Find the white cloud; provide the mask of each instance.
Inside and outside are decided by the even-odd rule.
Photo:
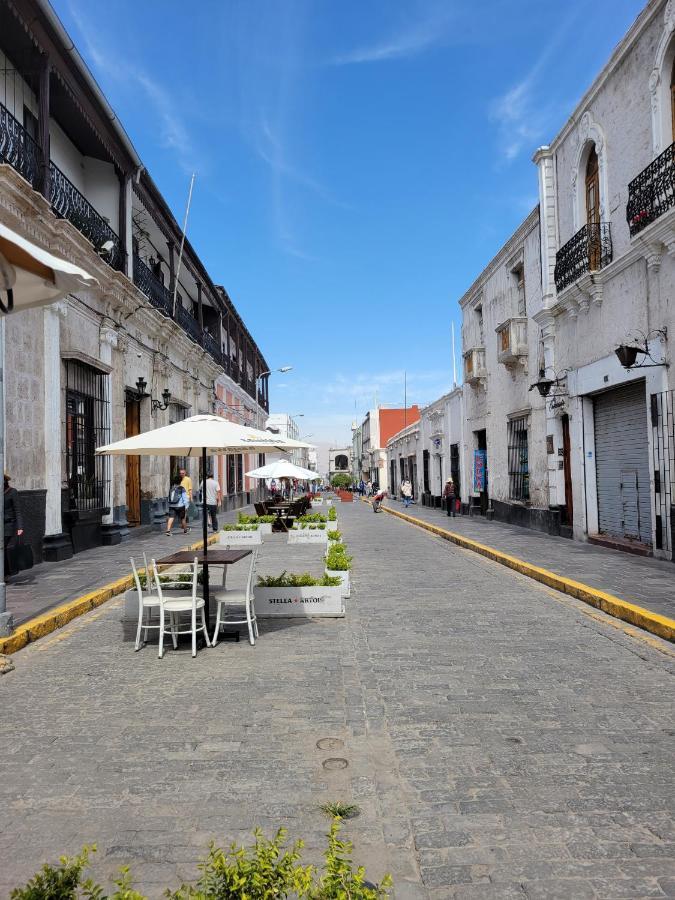
[[[331,65],[345,65],[375,63],[414,57],[433,47],[444,43],[448,35],[448,27],[454,13],[449,3],[445,2],[432,7],[421,20],[410,22],[388,36],[374,43],[337,56],[330,60]]]

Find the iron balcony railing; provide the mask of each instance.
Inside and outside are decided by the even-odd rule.
[[[41,154],[38,145],[13,115],[7,109],[4,105],[0,104],[0,161],[9,164],[25,179],[30,183],[32,187],[37,188],[39,179]]]
[[[100,255],[112,268],[123,271],[125,267],[125,254],[118,237],[108,223],[95,209],[57,166],[50,160],[50,204],[56,215],[69,221],[89,240]],[[26,130],[4,105],[0,104],[0,160],[10,165],[36,189],[40,188],[41,150]]]
[[[120,271],[124,270],[125,254],[118,237],[107,222],[95,209],[57,166],[50,161],[50,200],[52,208],[57,215],[70,221],[92,244],[106,262],[114,269]]]
[[[146,264],[142,261],[138,255],[134,255],[133,260],[133,279],[134,283],[148,298],[154,307],[156,308],[166,316],[171,316],[172,308],[170,293],[166,287],[154,274]]]
[[[637,234],[675,205],[675,143],[673,143],[636,177],[629,183],[626,216],[631,237]]]
[[[222,351],[219,342],[206,328],[203,332],[202,341],[202,345],[212,357],[215,361],[222,365]]]
[[[202,344],[202,331],[197,320],[191,314],[180,302],[177,301],[175,309],[175,320],[183,329],[189,337],[197,343]]]
[[[612,261],[612,246],[610,224],[602,222],[586,224],[557,252],[554,276],[557,291],[559,292],[577,280],[584,274],[602,269]]]

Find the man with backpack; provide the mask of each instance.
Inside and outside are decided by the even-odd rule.
[[[187,534],[190,530],[187,524],[186,516],[189,503],[189,499],[188,492],[182,484],[181,476],[178,474],[173,477],[168,500],[169,512],[168,517],[166,534],[171,536],[171,531],[175,517],[179,519],[184,533]]]

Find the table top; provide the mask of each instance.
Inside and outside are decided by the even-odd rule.
[[[267,508],[270,510],[274,511],[288,509],[292,505],[289,501],[284,503],[278,503],[272,506],[268,505]]]
[[[235,563],[252,553],[252,549],[244,549],[230,550],[220,547],[215,547],[208,550],[207,564],[223,565],[227,565]],[[196,556],[199,563],[204,563],[204,550],[195,550],[193,551],[179,551],[157,560],[157,565],[169,565],[185,563],[192,563]]]

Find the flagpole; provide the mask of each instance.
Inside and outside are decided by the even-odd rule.
[[[175,317],[176,311],[177,295],[180,271],[188,220],[195,177],[195,172],[191,177],[189,192],[184,220],[180,246],[175,277],[174,285],[173,304],[172,302],[173,316]]]

